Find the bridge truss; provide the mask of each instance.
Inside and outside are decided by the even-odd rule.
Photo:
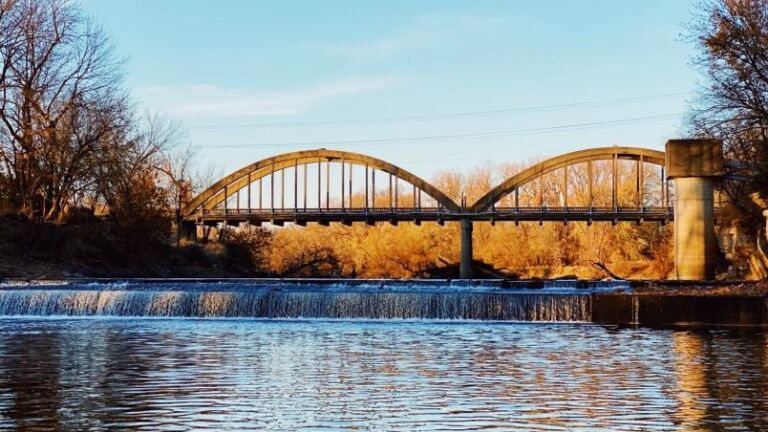
[[[357,153],[320,149],[282,154],[250,164],[224,177],[193,199],[182,212],[186,220],[208,225],[250,223],[294,224],[303,225],[309,222],[350,224],[354,222],[375,223],[470,221],[557,222],[581,221],[636,222],[648,221],[667,222],[675,217],[670,204],[670,189],[664,172],[665,152],[633,147],[606,147],[573,152],[543,161],[514,174],[470,205],[460,198],[458,203],[434,185],[399,167],[379,159]],[[634,188],[627,190],[628,176],[634,176]]]

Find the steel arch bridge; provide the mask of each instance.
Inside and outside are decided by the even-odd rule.
[[[250,223],[282,225],[287,222],[303,225],[311,221],[322,224],[364,222],[368,224],[433,221],[441,224],[447,221],[561,221],[611,221],[651,221],[666,222],[675,218],[669,199],[670,192],[665,174],[665,152],[633,147],[603,147],[571,152],[535,164],[506,179],[469,206],[463,199],[458,203],[434,185],[402,168],[377,158],[357,153],[323,149],[285,153],[252,163],[226,176],[192,199],[182,212],[185,220],[205,225]],[[629,175],[634,177],[634,189],[623,195],[619,182],[622,176],[626,186]],[[577,192],[571,182],[581,186]]]

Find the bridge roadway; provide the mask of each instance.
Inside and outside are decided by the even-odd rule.
[[[567,222],[571,221],[592,222],[635,222],[640,223],[645,221],[665,223],[674,220],[674,212],[672,207],[545,207],[497,207],[487,211],[476,212],[468,211],[453,211],[440,207],[423,207],[419,208],[331,208],[245,209],[211,209],[203,210],[195,216],[198,224],[213,225],[223,222],[231,225],[246,222],[255,224],[268,223],[279,225],[294,223],[302,225],[312,221],[326,226],[332,222],[347,224],[358,222],[373,224],[380,222],[388,222],[394,224],[401,222],[436,222],[440,224],[445,222],[466,220],[492,222],[502,221],[521,222]]]

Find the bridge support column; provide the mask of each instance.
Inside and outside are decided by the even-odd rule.
[[[716,270],[717,244],[714,228],[714,180],[723,174],[723,163],[722,142],[718,140],[704,139],[692,139],[688,140],[669,140],[666,145],[666,165],[668,176],[674,183],[674,216],[675,278],[679,280],[703,280],[714,279]]]
[[[193,241],[197,240],[197,228],[196,223],[192,221],[182,220],[178,227],[178,237]]]
[[[468,218],[460,218],[461,236],[460,265],[460,279],[472,279],[473,275],[473,270],[472,266],[473,260],[473,246],[472,242],[473,226],[472,220]]]

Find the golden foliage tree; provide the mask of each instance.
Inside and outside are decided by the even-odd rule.
[[[671,228],[652,224],[644,225],[599,223],[588,225],[584,223],[521,223],[503,222],[492,226],[488,223],[475,223],[474,238],[475,258],[491,265],[510,276],[531,277],[551,277],[570,276],[597,278],[612,276],[646,278],[665,278],[671,269]],[[275,228],[272,240],[265,250],[265,271],[279,276],[322,276],[380,278],[429,277],[439,273],[439,268],[458,261],[459,231],[457,224],[448,222],[443,226],[433,223],[418,225],[411,223],[345,226],[341,225]],[[486,165],[472,170],[470,175],[453,172],[438,173],[432,183],[458,202],[465,195],[470,203],[484,193],[494,184],[519,171],[522,164],[510,164],[497,166]],[[564,191],[561,174],[554,173],[523,187],[520,196],[520,206],[562,206]],[[638,197],[636,191],[636,172],[630,166],[621,165],[618,178],[620,205],[635,206],[641,197],[644,205],[659,205],[659,198],[652,195]],[[569,167],[568,201],[570,205],[585,205],[587,194],[586,166]],[[594,167],[593,193],[598,205],[611,205],[610,164],[596,163]],[[648,169],[643,180],[647,190],[658,189],[658,174]],[[409,203],[413,198],[407,192],[402,194],[402,202]],[[364,202],[363,196],[354,196],[353,202]],[[386,197],[382,197],[381,206],[387,206]],[[502,204],[509,205],[507,197],[502,199]]]

